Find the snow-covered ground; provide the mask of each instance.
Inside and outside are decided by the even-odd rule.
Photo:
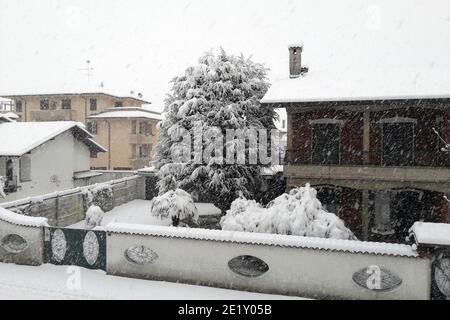
[[[225,300],[240,299],[296,299],[291,297],[277,295],[261,294],[249,292],[167,282],[136,279],[106,275],[104,271],[92,270],[70,266],[58,266],[47,264],[40,266],[24,266],[4,263],[0,263],[0,299],[133,299],[166,300],[203,299]]]
[[[158,217],[152,216],[150,212],[150,200],[134,200],[116,207],[110,211],[105,213],[101,226],[105,226],[111,222],[115,222],[136,224],[157,225],[162,225],[169,226],[172,222],[171,218],[162,220]],[[196,207],[197,207],[199,216],[211,214],[220,214],[221,211],[210,203],[195,203]],[[85,228],[85,219],[68,227],[71,228]]]

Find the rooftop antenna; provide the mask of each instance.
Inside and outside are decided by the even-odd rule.
[[[90,60],[86,60],[86,68],[79,69],[79,70],[84,71],[86,71],[86,75],[88,80],[88,85],[90,85],[90,79],[92,75],[91,72],[94,68],[90,66],[91,61]]]

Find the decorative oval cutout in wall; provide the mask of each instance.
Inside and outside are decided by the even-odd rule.
[[[254,256],[248,255],[242,255],[231,259],[228,263],[229,268],[235,273],[242,276],[249,277],[256,277],[260,276],[268,271],[269,267],[267,263],[260,259]]]
[[[22,252],[28,247],[28,243],[27,242],[24,238],[19,235],[15,234],[9,234],[5,236],[4,236],[1,241],[1,247],[7,251],[9,253],[16,254]]]
[[[137,245],[139,246],[133,246],[128,248],[125,252],[125,256],[127,260],[133,263],[141,265],[150,264],[155,262],[159,257],[157,253],[151,249],[142,245]]]
[[[51,246],[54,259],[58,262],[62,262],[64,259],[67,249],[67,244],[65,236],[62,230],[58,229],[54,231],[53,236],[51,242]]]
[[[91,231],[90,231],[86,233],[83,243],[83,254],[85,258],[89,265],[94,265],[97,260],[99,253],[99,243],[97,237],[95,233]]]
[[[399,276],[387,269],[379,266],[372,265],[362,269],[354,273],[352,277],[353,281],[360,286],[367,289],[375,291],[389,291],[401,285],[402,280]]]

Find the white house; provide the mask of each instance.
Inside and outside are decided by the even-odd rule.
[[[4,202],[66,189],[73,188],[75,179],[86,179],[98,173],[90,172],[90,156],[99,152],[106,152],[104,148],[92,140],[92,135],[85,129],[83,124],[71,121],[45,122],[13,122],[0,122],[0,176],[4,180],[6,197],[0,196],[0,202]]]

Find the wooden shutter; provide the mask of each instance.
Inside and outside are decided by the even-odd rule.
[[[23,181],[31,181],[31,157],[28,155],[23,155],[20,159],[20,180]]]

